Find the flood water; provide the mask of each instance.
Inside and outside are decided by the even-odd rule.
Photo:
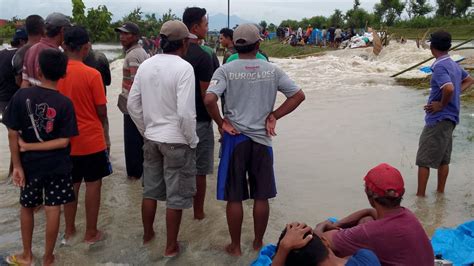
[[[451,169],[445,196],[435,194],[436,177],[433,171],[424,200],[415,198],[417,168],[414,164],[419,136],[423,126],[423,106],[426,101],[428,90],[415,90],[397,85],[389,76],[430,56],[429,51],[417,49],[413,41],[405,45],[393,43],[378,57],[373,56],[368,48],[331,52],[323,56],[303,59],[275,59],[275,63],[282,67],[303,89],[307,100],[294,113],[278,121],[274,147],[278,195],[271,203],[270,221],[265,238],[266,243],[275,243],[285,223],[297,220],[313,225],[330,216],[342,217],[350,212],[369,206],[363,190],[363,177],[370,168],[382,162],[390,163],[401,171],[405,179],[406,193],[402,204],[415,212],[430,236],[438,226],[454,226],[474,217],[474,178],[474,105],[463,104],[460,125],[455,129]],[[121,60],[112,63],[113,83],[108,89],[110,130],[112,145],[111,161],[115,172],[104,180],[99,225],[106,233],[106,240],[90,248],[77,238],[71,247],[56,247],[57,265],[90,265],[113,264],[148,265],[248,265],[258,254],[251,249],[253,234],[251,202],[246,203],[242,240],[244,256],[235,259],[224,254],[223,247],[229,240],[225,215],[225,203],[215,200],[216,176],[209,176],[206,204],[206,220],[193,221],[191,209],[184,212],[180,235],[185,247],[179,258],[169,260],[162,258],[165,242],[164,204],[159,204],[155,222],[156,240],[148,246],[142,247],[141,200],[141,183],[127,181],[124,170],[122,116],[115,106],[121,80]],[[5,127],[0,127],[0,256],[21,250],[19,222],[19,189],[6,182],[9,155]],[[42,255],[44,236],[44,212],[39,212],[36,216],[33,250],[38,262]],[[83,233],[85,228],[83,193],[81,193],[77,224],[79,233]],[[415,70],[406,76],[424,75]]]

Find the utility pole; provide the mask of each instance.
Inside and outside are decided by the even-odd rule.
[[[227,28],[230,28],[230,0],[228,0],[228,15],[227,24]]]

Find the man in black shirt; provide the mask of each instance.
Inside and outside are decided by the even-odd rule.
[[[194,218],[199,220],[205,218],[204,209],[204,203],[206,188],[206,175],[212,174],[214,166],[214,137],[212,120],[207,111],[203,102],[205,95],[214,71],[213,61],[209,55],[199,45],[197,40],[190,40],[188,51],[184,59],[190,63],[193,67],[195,76],[195,89],[197,122],[196,129],[199,140],[196,150],[196,193],[193,204],[194,212]],[[188,28],[191,34],[196,35],[198,39],[204,39],[208,31],[208,23],[205,8],[192,7],[185,10],[183,16],[183,22]]]
[[[15,73],[13,69],[12,60],[17,50],[18,49],[25,45],[28,39],[25,29],[17,29],[11,43],[12,47],[0,51],[0,114],[2,114],[6,106],[19,87],[16,82],[15,77]]]

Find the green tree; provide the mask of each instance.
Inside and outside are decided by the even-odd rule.
[[[361,8],[356,9],[348,10],[345,17],[346,17],[347,25],[351,27],[358,28],[365,28],[366,24],[371,25],[373,25],[375,21],[374,20],[373,15],[372,15],[365,10]]]
[[[381,2],[374,5],[374,12],[376,19],[377,17],[378,22],[384,22],[389,26],[393,26],[397,19],[399,19],[405,8],[405,4],[403,3],[399,0],[381,0]]]
[[[354,0],[353,9],[353,10],[357,10],[361,4],[359,0]]]
[[[280,23],[280,27],[289,27],[294,30],[298,28],[299,22],[295,20],[287,19],[288,20],[284,20]]]
[[[423,16],[433,11],[433,7],[425,0],[409,0],[407,11],[409,14],[410,18],[411,17],[410,15],[413,15],[413,17]]]
[[[272,23],[271,22],[268,26],[267,30],[270,32],[276,32],[277,28],[278,27],[274,24]]]
[[[267,22],[264,20],[262,20],[259,24],[259,25],[262,29],[263,30],[265,31],[267,28]]]
[[[342,11],[338,9],[335,9],[334,13],[329,17],[329,21],[331,25],[328,26],[336,26],[338,25],[342,27],[344,24],[344,17]]]
[[[82,0],[72,0],[72,19],[74,23],[81,25],[85,25],[86,19],[85,12],[85,8],[86,8]]]
[[[85,26],[87,27],[90,33],[92,41],[100,41],[104,42],[114,40],[114,30],[110,25],[112,18],[112,14],[105,5],[100,5],[96,8],[92,8],[88,9],[87,17],[86,22],[87,22]]]
[[[436,12],[437,17],[438,16],[445,17],[453,17],[455,13],[456,5],[455,0],[436,0],[438,8]]]
[[[455,0],[455,15],[458,16],[466,17],[468,15],[467,12],[472,5],[472,0]]]

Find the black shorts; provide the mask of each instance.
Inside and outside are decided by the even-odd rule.
[[[70,174],[55,174],[39,177],[26,177],[25,187],[21,188],[20,199],[20,204],[26,208],[33,208],[43,204],[43,196],[45,197],[44,202],[46,206],[57,206],[71,202],[75,200],[72,178]]]
[[[96,153],[87,155],[79,156],[71,156],[72,166],[73,164],[72,173],[72,177],[73,183],[81,183],[83,179],[86,182],[93,182],[101,179],[106,176],[110,175],[112,172],[112,168],[110,163],[108,154],[107,149]]]
[[[248,137],[242,134],[232,136],[226,133],[223,135],[222,148],[222,155],[219,166],[218,173],[217,196],[217,200],[234,201],[242,201],[250,198],[260,200],[273,198],[277,195],[273,166],[273,152],[271,147],[255,142]]]

